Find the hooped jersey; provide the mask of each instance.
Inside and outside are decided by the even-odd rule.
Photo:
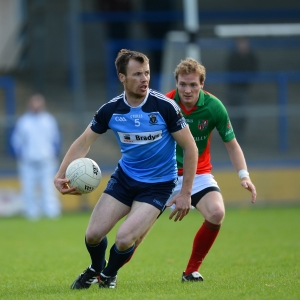
[[[133,179],[143,182],[149,183],[170,181],[177,178],[176,149],[176,143],[171,134],[184,128],[187,124],[177,104],[159,92],[149,89],[144,101],[137,107],[131,107],[127,102],[125,96],[125,92],[106,103],[99,108],[90,124],[90,128],[95,132],[99,134],[104,134],[109,128],[113,131],[116,137],[121,150],[122,156],[119,163],[124,172]]]
[[[210,143],[213,129],[216,128],[224,142],[228,142],[235,138],[235,137],[227,111],[222,102],[217,98],[211,94],[203,90],[200,91],[199,98],[193,110],[187,111],[180,102],[179,94],[177,90],[172,90],[165,95],[174,100],[180,107],[196,143],[198,150],[198,161],[196,174],[202,174],[211,173],[212,165],[211,166]],[[179,176],[183,174],[183,150],[177,145],[176,152],[176,156]]]

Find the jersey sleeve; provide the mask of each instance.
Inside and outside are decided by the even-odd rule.
[[[107,104],[105,104],[99,108],[95,114],[91,122],[90,121],[90,126],[91,130],[99,134],[102,134],[106,132],[109,128],[109,121],[111,117],[112,114],[109,113]]]
[[[216,122],[216,128],[223,141],[224,142],[228,142],[235,138],[235,135],[229,118],[228,113],[225,107],[221,101],[220,100],[216,100],[216,105],[214,109],[215,110]]]
[[[165,121],[169,132],[172,133],[180,130],[187,126],[187,123],[182,113],[180,108],[177,103],[173,100],[173,96],[175,95],[176,91],[175,89],[174,91],[170,92],[165,95],[159,93],[155,93],[155,94],[159,99],[164,101],[159,101],[159,110]]]
[[[187,126],[187,123],[182,113],[180,108],[176,103],[174,100],[168,100],[169,106],[171,106],[169,109],[169,111],[165,118],[167,124],[168,130],[172,133],[180,130]]]

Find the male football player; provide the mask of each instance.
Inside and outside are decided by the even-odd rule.
[[[91,216],[85,236],[85,243],[91,258],[91,264],[84,272],[79,275],[71,285],[71,289],[81,289],[88,288],[97,280],[100,288],[116,288],[118,270],[129,260],[135,250],[135,243],[153,224],[161,212],[172,194],[177,182],[177,169],[175,153],[177,143],[184,149],[184,164],[185,172],[180,193],[171,200],[176,207],[169,217],[181,221],[190,210],[192,185],[195,175],[197,159],[197,148],[195,142],[178,106],[175,102],[162,94],[149,88],[150,74],[149,60],[145,55],[139,52],[122,49],[118,54],[115,62],[118,78],[125,88],[123,93],[101,106],[94,116],[90,124],[80,136],[73,143],[66,154],[56,175],[54,180],[56,188],[63,194],[80,194],[76,189],[68,187],[69,178],[65,178],[66,167],[74,160],[86,156],[93,142],[109,129],[114,132],[121,150],[122,156],[104,191],[96,205]],[[107,244],[107,234],[124,216],[128,216],[117,231],[115,243],[111,248],[108,262],[105,266],[105,255]]]
[[[218,185],[211,173],[212,167],[210,153],[210,145],[213,128],[216,128],[226,147],[232,163],[241,181],[241,186],[251,192],[251,200],[253,204],[256,199],[256,189],[250,178],[243,152],[236,138],[226,109],[221,101],[217,98],[203,89],[206,76],[206,72],[205,67],[195,60],[191,58],[187,58],[179,63],[175,70],[176,88],[165,95],[174,100],[180,107],[192,133],[198,149],[198,161],[197,168],[192,190],[192,205],[204,216],[204,221],[197,232],[194,238],[191,254],[185,270],[182,275],[182,282],[189,281],[203,281],[203,277],[198,271],[204,259],[214,242],[219,232],[225,213],[223,198]],[[184,154],[185,150],[177,144],[176,152],[179,180],[179,185],[175,188],[174,195],[179,192],[183,181],[183,176],[186,170],[183,164]]]

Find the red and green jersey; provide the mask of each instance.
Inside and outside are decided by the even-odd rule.
[[[228,142],[235,138],[234,134],[227,111],[222,102],[217,98],[211,94],[203,90],[200,91],[199,98],[193,110],[187,111],[180,101],[179,95],[177,90],[172,90],[166,94],[166,96],[176,101],[181,108],[184,116],[188,124],[197,146],[198,150],[198,161],[196,174],[201,174],[210,173],[212,168],[210,153],[210,143],[213,129],[216,128],[224,142]],[[176,153],[176,157],[179,175],[183,175],[183,150],[177,144]]]

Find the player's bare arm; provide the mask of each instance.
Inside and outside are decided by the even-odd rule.
[[[192,187],[195,175],[198,156],[198,151],[193,137],[188,127],[183,128],[183,129],[172,134],[174,138],[178,144],[184,151],[184,171],[182,188],[180,193],[173,198],[168,205],[169,206],[175,204],[175,208],[170,215],[169,219],[171,219],[175,216],[174,221],[182,221],[183,217],[187,215],[190,209],[191,203],[191,197]]]
[[[88,126],[81,136],[76,139],[70,147],[65,156],[56,175],[54,179],[54,183],[56,188],[62,194],[81,195],[81,193],[74,188],[70,188],[68,185],[69,179],[65,177],[65,172],[69,164],[74,160],[78,158],[85,157],[89,150],[91,145],[100,135],[91,130],[89,126]]]
[[[225,145],[229,154],[230,158],[231,161],[236,171],[239,172],[240,170],[244,170],[247,171],[247,167],[244,155],[242,150],[236,139],[234,139],[229,142],[225,143]],[[246,176],[241,178],[241,185],[246,189],[251,192],[252,196],[251,201],[253,203],[255,203],[257,194],[256,189],[249,176],[249,174],[247,175],[246,173]]]

